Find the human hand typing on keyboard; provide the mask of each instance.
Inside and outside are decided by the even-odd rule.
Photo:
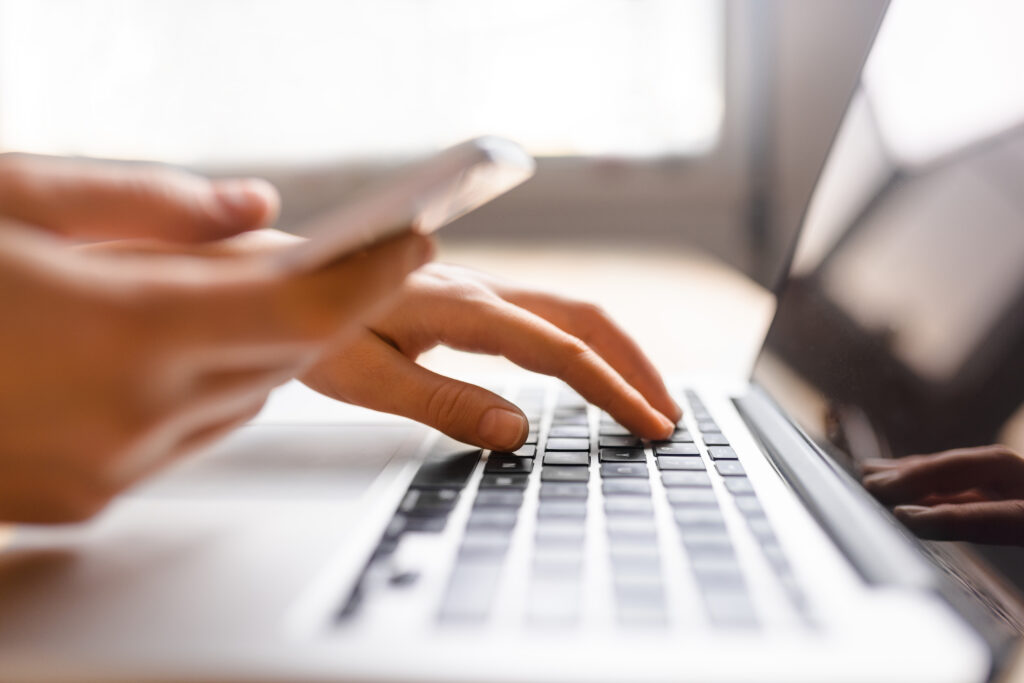
[[[1006,446],[993,445],[952,450],[930,455],[918,455],[895,459],[873,459],[862,463],[863,481],[866,488],[882,502],[893,507],[894,514],[909,528],[922,537],[939,540],[961,540],[987,543],[1024,545],[1024,458]]]
[[[502,355],[526,369],[561,378],[590,402],[604,409],[635,435],[655,440],[669,437],[681,413],[654,367],[634,341],[598,307],[519,286],[460,267],[434,264],[409,277],[398,302],[383,318],[366,328],[358,338],[333,348],[303,380],[314,389],[343,401],[419,420],[461,441],[496,450],[516,450],[528,436],[527,419],[515,405],[486,389],[434,373],[414,362],[420,354],[441,343],[462,350]]]

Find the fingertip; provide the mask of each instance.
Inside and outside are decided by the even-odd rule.
[[[867,475],[862,480],[862,484],[867,488],[876,490],[883,489],[897,480],[901,476],[899,471],[888,470]]]
[[[528,420],[521,412],[502,407],[494,407],[485,411],[481,417],[477,426],[477,434],[480,440],[495,450],[508,451],[516,450],[525,442],[529,429]]]
[[[234,178],[213,181],[211,184],[224,222],[240,230],[247,230],[265,227],[275,221],[280,209],[280,197],[275,187],[267,181],[259,178]]]

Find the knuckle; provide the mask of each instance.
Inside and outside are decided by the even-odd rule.
[[[440,383],[431,393],[426,406],[426,414],[431,424],[444,427],[452,427],[458,425],[462,418],[467,414],[472,399],[471,392],[468,386],[454,381]]]

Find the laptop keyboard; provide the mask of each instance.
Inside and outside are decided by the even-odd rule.
[[[795,611],[807,618],[807,603],[735,451],[695,392],[686,390],[686,412],[697,431],[691,432],[683,420],[669,439],[653,443],[640,440],[565,386],[549,401],[544,387],[522,389],[515,399],[534,427],[524,446],[512,453],[490,452],[474,493],[463,494],[484,454],[478,449],[443,439],[421,465],[370,562],[385,560],[406,533],[442,533],[462,495],[474,496],[436,617],[442,623],[482,624],[490,618],[505,575],[506,558],[523,516],[533,515],[528,545],[529,565],[523,615],[528,622],[571,626],[580,620],[584,597],[584,573],[593,556],[584,551],[596,528],[604,528],[602,541],[616,619],[621,626],[666,627],[671,621],[669,593],[681,585],[699,594],[707,622],[719,628],[758,629],[762,622],[721,507],[729,504],[737,508]],[[686,559],[681,571],[666,571],[658,535],[673,534]],[[657,523],[654,496],[665,498],[675,525]],[[358,584],[341,612],[344,618],[357,612],[364,591]],[[725,495],[712,486],[712,478],[721,479]],[[528,496],[535,496],[536,505],[523,505]]]

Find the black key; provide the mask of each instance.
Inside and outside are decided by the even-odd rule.
[[[480,484],[481,489],[524,489],[528,486],[529,475],[523,474],[485,474],[482,478]]]
[[[471,448],[448,439],[443,439],[444,445],[436,446],[420,467],[411,484],[411,488],[454,488],[461,489],[469,478],[482,454],[480,449]]]
[[[708,449],[710,457],[714,460],[734,460],[738,457],[734,449],[730,447],[712,447]]]
[[[649,496],[651,493],[651,487],[649,481],[638,479],[613,479],[602,481],[602,490],[605,496],[614,495],[644,495]]]
[[[693,457],[675,456],[660,456],[656,458],[660,470],[677,470],[702,471],[706,469],[703,460],[698,456]]]
[[[522,503],[524,495],[522,491],[516,490],[487,489],[478,491],[477,495],[474,502],[474,507],[499,507],[518,508]]]
[[[704,472],[672,471],[664,471],[662,474],[662,481],[664,486],[669,487],[710,487],[711,483],[708,474]]]
[[[539,495],[540,499],[585,499],[588,495],[588,487],[585,483],[571,482],[543,482],[540,488]]]
[[[546,466],[554,465],[555,466],[588,466],[590,463],[590,457],[589,452],[567,452],[556,452],[546,453],[543,457],[543,464]]]
[[[518,510],[503,508],[474,508],[467,523],[467,529],[494,529],[507,530],[514,527],[518,518]]]
[[[637,462],[642,463],[646,462],[646,456],[643,449],[619,449],[603,448],[599,450],[599,461],[603,463],[614,462]]]
[[[706,446],[729,446],[729,440],[720,433],[707,433],[702,435],[702,438]]]
[[[531,473],[533,466],[533,459],[525,457],[519,457],[511,455],[496,454],[491,454],[486,464],[484,472],[489,473]]]
[[[717,507],[717,497],[713,490],[709,488],[684,488],[670,488],[666,489],[666,496],[670,504],[674,506],[713,506]]]
[[[432,516],[428,517],[411,517],[407,518],[406,527],[407,531],[415,532],[438,533],[444,530],[447,520],[447,516]]]
[[[702,432],[719,432],[721,431],[717,424],[713,420],[709,419],[699,419],[697,422],[698,429]]]
[[[725,481],[725,485],[727,489],[736,496],[753,495],[754,491],[753,487],[749,480],[745,478],[727,478]]]
[[[625,463],[604,463],[600,465],[600,472],[602,477],[607,478],[648,478],[648,471],[645,463],[640,463],[629,462]]]
[[[723,476],[745,476],[745,472],[741,464],[736,460],[720,460],[715,462],[715,467],[719,474]]]
[[[552,426],[549,432],[549,438],[589,438],[589,428],[586,424],[578,425],[564,425],[561,424]]]
[[[635,496],[614,496],[605,499],[604,504],[606,514],[647,515],[653,515],[653,506],[650,498]]]
[[[623,426],[616,424],[603,424],[599,426],[599,436],[632,436],[631,432]]]
[[[545,452],[550,451],[589,451],[589,439],[583,438],[549,438],[545,445]]]
[[[573,466],[544,466],[541,471],[541,481],[546,482],[587,482],[589,479],[589,468]]]
[[[641,441],[638,437],[632,436],[611,436],[599,435],[598,445],[602,448],[638,448],[642,447]]]
[[[666,439],[655,442],[656,445],[662,445],[672,443],[692,443],[694,440],[690,432],[685,429],[677,429],[673,434]]]
[[[583,519],[586,515],[587,505],[585,500],[576,500],[566,499],[556,500],[549,499],[539,502],[537,514],[539,519]]]
[[[725,522],[720,510],[716,508],[690,507],[675,507],[673,513],[677,524],[682,527],[691,527],[702,528],[706,527],[717,528],[724,528]]]
[[[458,489],[410,489],[406,494],[399,507],[400,512],[410,516],[427,516],[446,515],[456,504],[459,494]]]
[[[655,455],[695,456],[699,456],[700,452],[696,445],[692,443],[672,443],[664,445],[658,445],[654,447]]]

